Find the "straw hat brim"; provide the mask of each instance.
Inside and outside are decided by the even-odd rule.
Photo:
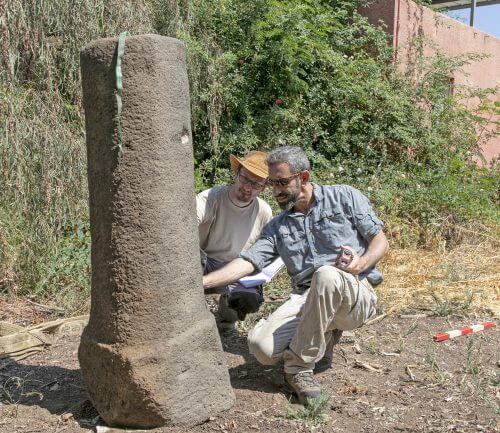
[[[230,162],[233,172],[237,173],[241,166],[253,174],[264,179],[268,178],[268,169],[266,159],[267,154],[263,152],[256,151],[243,160],[238,159],[237,157],[231,154],[230,157]]]

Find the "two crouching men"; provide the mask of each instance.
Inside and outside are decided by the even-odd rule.
[[[322,186],[310,182],[310,166],[306,155],[300,148],[287,146],[275,149],[266,156],[269,170],[268,184],[272,186],[274,196],[283,211],[264,228],[260,237],[253,245],[224,267],[203,277],[203,284],[206,289],[226,285],[265,267],[278,256],[282,258],[293,283],[292,293],[289,299],[266,319],[261,320],[251,331],[248,338],[250,352],[263,364],[270,365],[284,361],[285,381],[302,403],[320,395],[320,388],[313,375],[314,368],[330,361],[332,343],[341,330],[351,330],[359,327],[375,314],[376,296],[372,286],[379,283],[383,277],[374,266],[388,250],[388,242],[382,230],[383,224],[376,216],[367,198],[357,190],[346,185]],[[342,247],[351,250],[352,261],[344,267],[336,261]]]

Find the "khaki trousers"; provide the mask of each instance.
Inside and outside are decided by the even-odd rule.
[[[250,332],[248,338],[249,350],[262,365],[273,365],[283,359],[285,372],[295,374],[302,371],[312,370],[314,365],[323,357],[332,329],[351,330],[359,327],[375,314],[377,298],[369,282],[329,265],[321,267],[314,273],[310,288],[302,294],[292,294],[288,300],[266,319],[260,320]]]

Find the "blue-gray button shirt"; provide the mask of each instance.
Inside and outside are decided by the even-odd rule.
[[[371,239],[382,230],[383,222],[376,216],[368,199],[358,190],[347,185],[323,186],[312,183],[315,200],[306,214],[293,211],[283,211],[266,225],[260,237],[250,249],[241,253],[239,257],[251,262],[259,272],[280,255],[294,284],[294,291],[301,292],[309,288],[313,273],[321,266],[335,262],[342,245],[351,247],[360,255],[364,254]],[[360,278],[367,277],[371,282],[381,281],[381,275],[374,266],[361,273]]]

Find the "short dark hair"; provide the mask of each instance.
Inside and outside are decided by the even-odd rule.
[[[310,163],[306,154],[300,147],[296,146],[284,146],[273,149],[267,156],[267,161],[268,165],[279,163],[286,163],[290,166],[290,171],[294,174],[304,170],[310,170]]]

